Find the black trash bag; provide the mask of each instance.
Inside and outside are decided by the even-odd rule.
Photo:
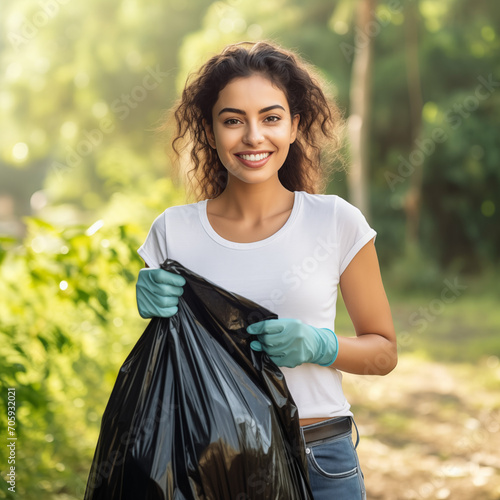
[[[102,419],[100,434],[85,493],[85,500],[135,499],[275,500],[313,499],[308,480],[307,465],[297,410],[281,372],[265,353],[255,352],[249,347],[251,339],[245,328],[250,324],[278,316],[249,300],[220,288],[172,260],[166,260],[161,268],[182,275],[187,281],[180,301],[178,313],[170,319],[153,318],[121,368]]]

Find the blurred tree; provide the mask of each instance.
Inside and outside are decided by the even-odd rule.
[[[372,62],[373,57],[372,42],[373,37],[372,30],[376,24],[374,15],[376,0],[359,0],[357,7],[356,25],[355,29],[358,33],[352,57],[352,70],[350,100],[349,131],[352,161],[350,167],[348,178],[350,201],[361,210],[367,219],[371,219],[368,179],[370,167],[369,153],[370,145],[370,138],[371,90]]]
[[[455,266],[475,272],[499,260],[498,246],[500,239],[495,227],[499,226],[500,174],[497,161],[500,155],[500,145],[493,138],[498,130],[494,110],[499,105],[500,69],[498,64],[500,16],[488,2],[479,2],[473,5],[465,0],[452,0],[439,4],[423,1],[418,2],[421,29],[418,56],[421,74],[423,107],[421,133],[417,139],[412,133],[407,118],[408,110],[400,94],[402,83],[383,77],[388,74],[400,75],[402,52],[394,52],[393,47],[405,43],[393,28],[376,40],[381,43],[376,51],[375,119],[377,126],[372,145],[377,166],[375,180],[372,184],[377,219],[384,239],[394,241],[393,249],[386,253],[385,258],[405,253],[401,239],[395,239],[394,234],[404,221],[404,205],[412,183],[417,184],[419,172],[423,170],[420,226],[419,233],[420,249],[427,258],[434,258],[443,267]]]
[[[405,40],[407,75],[410,113],[411,139],[412,144],[420,138],[423,106],[422,97],[418,46],[419,42],[418,30],[420,25],[420,18],[417,4],[409,2],[405,4]],[[421,211],[421,196],[423,172],[423,165],[416,165],[414,173],[411,177],[410,186],[406,194],[404,205],[406,216],[406,239],[407,247],[417,247],[419,243],[419,230]]]
[[[0,92],[2,111],[0,121],[0,194],[16,196],[18,217],[33,212],[56,223],[87,222],[102,215],[103,208],[110,202],[123,221],[151,219],[151,211],[145,212],[143,206],[154,189],[156,179],[168,173],[167,163],[152,130],[163,109],[170,106],[175,98],[174,80],[176,71],[178,43],[186,33],[196,28],[211,1],[199,0],[186,3],[131,0],[101,2],[94,0],[79,4],[55,1],[46,3],[22,0],[6,2],[4,7],[0,68],[5,75]],[[29,204],[34,192],[40,192],[38,205]]]

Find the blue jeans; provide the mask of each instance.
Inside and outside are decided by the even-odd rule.
[[[359,440],[359,433],[353,419],[349,417],[340,417],[350,419],[356,428],[357,437],[356,446],[352,440],[352,430],[339,435],[321,440],[310,445],[306,443],[306,451],[309,473],[310,484],[315,500],[366,500],[366,494],[363,475],[360,466],[356,450]]]

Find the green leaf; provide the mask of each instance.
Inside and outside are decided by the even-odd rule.
[[[107,292],[105,290],[99,289],[97,292],[97,298],[101,306],[102,306],[105,311],[109,311],[108,296]]]

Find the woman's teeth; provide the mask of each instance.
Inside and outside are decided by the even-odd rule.
[[[271,154],[268,152],[266,153],[257,154],[245,155],[238,155],[243,159],[249,161],[259,161],[264,159],[268,157]]]

